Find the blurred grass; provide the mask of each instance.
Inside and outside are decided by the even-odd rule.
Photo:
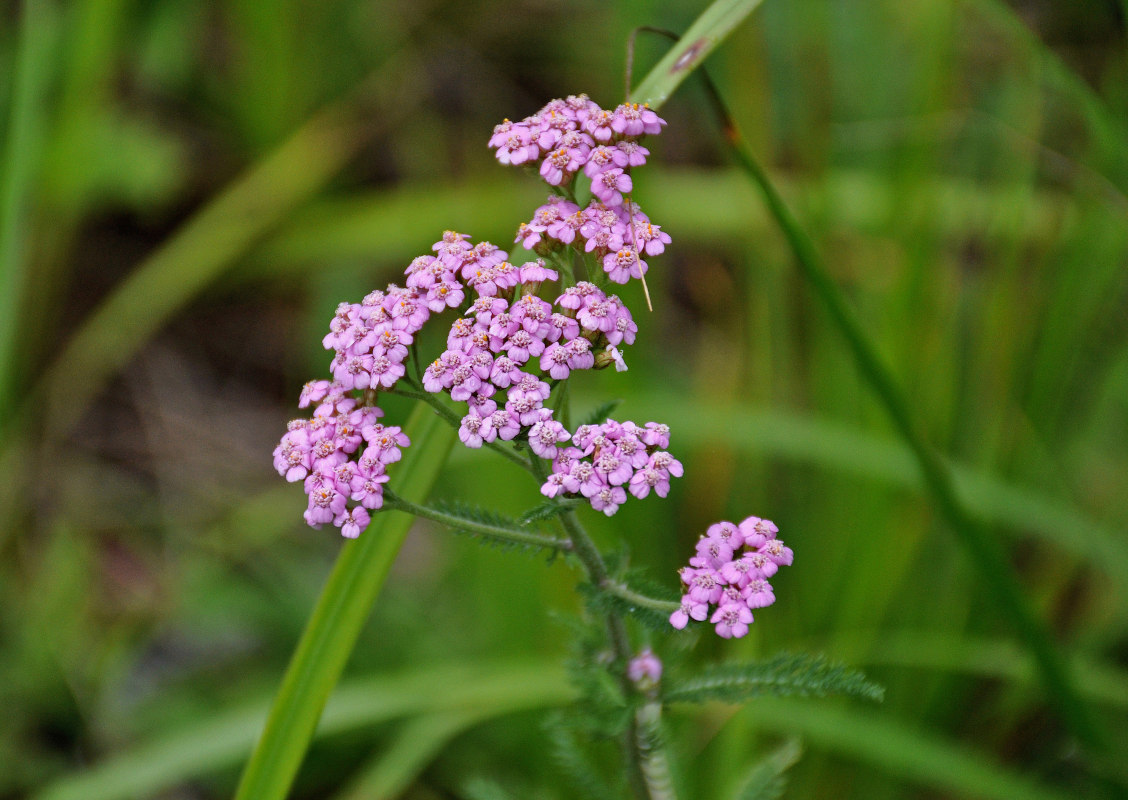
[[[747,185],[730,170],[698,89],[688,84],[663,111],[669,122],[635,196],[675,242],[649,273],[656,313],[643,315],[626,376],[594,375],[576,388],[578,413],[617,395],[622,418],[667,420],[688,474],[667,501],[627,505],[614,521],[590,521],[603,542],[627,536],[633,561],[667,582],[707,523],[754,513],[774,518],[798,559],[744,642],[672,637],[653,642],[673,665],[807,648],[859,663],[889,688],[884,706],[865,710],[814,702],[675,720],[690,781],[733,786],[778,733],[805,737],[789,797],[1097,796],[1096,774],[1124,781],[1128,719],[1122,689],[1128,643],[1128,283],[1125,24],[1118,4],[978,1],[844,4],[799,0],[765,4],[708,62],[728,102],[910,399],[927,437],[944,455],[971,510],[1004,544],[1029,602],[1054,633],[1116,743],[1110,764],[1079,762],[968,562],[939,526],[904,448],[858,381],[849,355],[791,269],[789,254]],[[16,797],[124,763],[121,780],[142,775],[145,742],[169,742],[273,690],[338,545],[300,525],[301,498],[271,475],[267,459],[303,381],[327,368],[315,342],[336,303],[390,281],[448,227],[504,243],[544,194],[533,179],[494,165],[483,143],[498,119],[527,115],[550,97],[586,90],[604,104],[619,98],[626,34],[638,23],[683,30],[706,5],[641,2],[556,8],[496,2],[365,5],[354,1],[83,2],[21,5],[0,28],[3,301],[0,367],[24,412],[8,404],[0,535],[0,797]],[[576,608],[569,571],[422,528],[413,532],[348,667],[345,681],[427,673],[415,665],[561,654],[566,633],[550,610]],[[564,797],[534,715],[510,717],[459,737],[460,711],[419,711],[397,731],[362,727],[315,746],[293,796],[323,797],[372,783],[423,798],[462,786],[470,773]],[[457,450],[441,480],[442,493],[522,511],[536,492],[501,460]],[[240,755],[207,772],[166,774],[170,792],[229,797]],[[635,75],[658,62],[666,45],[640,37]]]

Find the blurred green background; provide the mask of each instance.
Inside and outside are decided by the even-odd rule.
[[[739,643],[688,633],[652,640],[673,667],[808,649],[857,665],[888,688],[884,705],[813,699],[669,712],[676,757],[695,798],[725,797],[760,752],[797,735],[806,753],[792,772],[789,797],[1097,797],[1097,780],[1128,786],[1128,80],[1126,2],[1031,0],[767,0],[706,64],[736,116],[894,372],[928,438],[949,460],[965,503],[1004,543],[1030,603],[1068,654],[1080,692],[1114,742],[1106,761],[1085,758],[1055,715],[1017,636],[987,597],[980,573],[932,506],[907,447],[899,441],[746,178],[733,169],[698,83],[691,79],[662,110],[669,124],[637,178],[635,199],[674,239],[648,275],[655,312],[645,313],[639,286],[624,290],[641,327],[627,374],[581,374],[575,387],[578,411],[622,397],[618,418],[667,421],[687,473],[666,501],[629,502],[613,520],[586,516],[601,542],[628,541],[632,561],[669,586],[706,524],[756,514],[775,519],[797,562],[775,580],[778,601]],[[536,179],[496,164],[484,143],[496,121],[529,115],[551,98],[585,91],[606,107],[622,99],[626,39],[636,24],[684,30],[705,3],[468,2],[28,0],[0,14],[0,397],[4,477],[0,509],[0,797],[228,797],[270,697],[341,544],[334,531],[303,526],[304,495],[272,472],[270,456],[306,380],[328,373],[320,341],[335,306],[394,280],[449,227],[504,246],[546,193]],[[543,687],[566,653],[576,574],[557,563],[491,550],[420,523],[410,537],[350,664],[332,727],[307,758],[294,797],[473,796],[478,777],[494,779],[515,797],[585,797],[560,779],[541,721],[567,691]],[[519,511],[537,503],[536,487],[495,454],[455,450],[434,494]],[[640,37],[635,76],[657,61],[667,42]],[[391,398],[388,417],[404,420],[411,404]]]

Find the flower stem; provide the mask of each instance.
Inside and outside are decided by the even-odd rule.
[[[569,539],[556,537],[512,528],[469,520],[461,516],[409,501],[385,488],[384,495],[386,507],[400,510],[418,517],[428,519],[451,528],[495,539],[499,539],[522,545],[527,545],[559,551],[569,551],[573,549],[573,544]]]
[[[669,762],[664,746],[660,725],[661,703],[655,699],[650,699],[635,713],[636,739],[636,748],[641,756],[641,768],[651,800],[676,800]]]
[[[559,518],[573,545],[573,552],[583,566],[592,585],[601,587],[609,584],[610,578],[602,555],[577,518],[575,511],[568,511]],[[642,800],[657,800],[661,795],[652,795],[644,770],[646,755],[641,749],[637,719],[632,716],[630,724],[623,737],[622,746],[627,765],[628,779],[636,796]],[[614,655],[613,669],[625,696],[630,696],[636,690],[626,674],[627,665],[632,655],[624,621],[619,614],[609,611],[606,620],[609,638]]]
[[[433,395],[429,392],[398,388],[392,388],[389,392],[395,394],[423,401],[432,406],[441,417],[457,430],[461,425],[461,419]],[[493,442],[484,442],[485,446],[498,453],[528,471],[533,471],[529,461],[523,458],[512,450],[495,441]]]
[[[614,595],[634,605],[648,608],[661,613],[673,613],[680,607],[678,602],[661,600],[636,592],[623,584],[608,579],[599,587],[604,591]]]

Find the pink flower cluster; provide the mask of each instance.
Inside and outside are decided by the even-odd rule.
[[[569,439],[561,424],[551,421],[553,411],[544,407],[552,389],[548,382],[566,379],[573,370],[597,368],[621,361],[616,346],[633,343],[637,328],[626,306],[615,295],[607,296],[593,284],[582,282],[567,289],[552,305],[534,294],[520,294],[510,301],[511,290],[518,284],[526,291],[545,280],[557,280],[557,274],[538,261],[505,271],[506,278],[475,283],[475,290],[488,292],[471,304],[466,316],[455,320],[450,329],[446,349],[423,373],[423,387],[431,393],[448,392],[453,400],[468,402],[470,412],[464,417],[458,434],[465,445],[476,448],[496,439],[511,440],[528,429],[533,450],[544,457],[552,457],[544,442]],[[504,389],[506,398],[500,407],[494,395]]]
[[[630,421],[621,423],[609,419],[600,425],[581,425],[570,438],[562,426],[542,434],[535,428],[529,433],[529,442],[540,456],[553,458],[552,471],[541,488],[541,493],[550,498],[561,496],[584,496],[594,508],[611,517],[626,499],[628,489],[638,499],[644,498],[652,491],[662,498],[668,494],[670,477],[679,477],[684,473],[681,463],[665,450],[669,445],[669,427],[652,421],[641,427]],[[562,447],[557,444],[571,438],[572,445]]]
[[[697,543],[696,554],[679,572],[683,584],[687,587],[679,609],[671,615],[670,622],[677,629],[684,629],[690,619],[702,621],[708,618],[716,627],[717,634],[725,638],[740,638],[748,632],[748,627],[753,621],[752,609],[770,606],[775,600],[773,590],[768,581],[782,565],[792,565],[793,551],[776,538],[779,529],[772,521],[749,516],[738,525],[725,521],[714,524]]]
[[[341,528],[343,536],[355,539],[370,521],[369,511],[382,508],[387,465],[399,460],[410,440],[396,427],[387,427],[377,422],[384,412],[372,403],[376,391],[391,389],[405,373],[404,363],[416,335],[433,313],[461,305],[466,293],[456,274],[480,276],[504,261],[506,254],[486,242],[476,247],[467,243],[464,235],[449,231],[432,247],[437,255],[417,257],[407,269],[407,287],[389,285],[385,291],[373,291],[358,304],[339,304],[322,345],[335,353],[330,365],[334,381],[320,380],[305,384],[299,403],[301,409],[318,402],[311,419],[292,420],[274,453],[274,467],[289,481],[303,480],[309,503],[304,517],[315,529],[328,521]],[[353,392],[364,392],[360,400]]]
[[[289,482],[304,480],[304,489],[309,499],[304,518],[314,528],[330,522],[340,528],[344,537],[355,538],[370,524],[370,511],[383,506],[383,484],[388,480],[386,466],[402,458],[401,448],[411,443],[398,427],[385,426],[377,421],[384,413],[376,406],[361,406],[342,383],[319,380],[307,383],[302,392],[301,408],[318,402],[311,419],[293,419],[274,452],[274,466]],[[350,507],[349,500],[357,504]]]
[[[628,202],[610,207],[601,202],[593,201],[584,209],[562,198],[552,196],[535,211],[532,221],[520,225],[517,239],[525,248],[546,254],[559,244],[571,245],[583,242],[585,251],[594,255],[611,281],[624,285],[631,278],[641,278],[649,268],[640,255],[654,256],[662,253],[672,238],[658,226],[653,225],[636,203]]]
[[[541,160],[540,172],[549,184],[558,185],[565,182],[581,169],[590,177],[600,172],[643,164],[648,151],[634,142],[644,134],[658,134],[666,123],[646,105],[622,104],[610,111],[601,108],[584,94],[550,101],[539,112],[518,122],[505,120],[494,128],[489,144],[502,164],[520,165]]]
[[[544,255],[559,246],[571,244],[578,238],[584,240],[586,252],[593,252],[612,281],[624,284],[632,277],[641,279],[648,267],[641,254],[658,255],[670,241],[670,237],[654,224],[628,199],[633,187],[631,169],[645,164],[649,151],[636,140],[646,134],[658,134],[665,123],[650,107],[623,103],[611,111],[603,110],[584,94],[550,102],[537,113],[520,122],[504,121],[496,127],[488,143],[502,164],[540,163],[540,174],[551,187],[566,187],[581,170],[589,180],[593,201],[584,209],[555,195],[535,213],[532,221],[520,225],[515,241]]]

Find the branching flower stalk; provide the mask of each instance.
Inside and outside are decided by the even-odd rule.
[[[274,466],[288,481],[301,482],[308,497],[305,519],[314,529],[332,523],[347,538],[359,538],[380,508],[396,509],[487,540],[572,556],[596,592],[667,617],[674,630],[707,618],[724,639],[744,636],[753,620],[752,611],[775,602],[768,578],[793,559],[771,522],[755,517],[712,525],[679,575],[685,591],[679,604],[652,597],[618,578],[581,523],[575,506],[585,504],[610,517],[630,498],[665,497],[684,467],[669,451],[671,432],[667,425],[603,419],[571,428],[567,380],[575,370],[628,370],[624,350],[635,343],[638,328],[626,303],[609,289],[644,279],[648,259],[660,255],[672,239],[631,200],[634,170],[645,164],[650,152],[641,142],[666,124],[650,107],[627,102],[607,111],[583,95],[552,101],[531,118],[497,125],[488,142],[501,164],[534,166],[553,192],[517,231],[515,242],[535,257],[516,264],[499,247],[451,230],[407,267],[405,284],[371,292],[359,303],[340,303],[322,343],[331,352],[331,379],[313,380],[303,388],[298,406],[313,409],[311,418],[292,420],[274,453]],[[412,443],[400,427],[384,424],[378,397],[386,391],[426,402],[469,449],[490,448],[531,474],[547,502],[542,518],[555,518],[564,536],[543,533],[531,511],[525,523],[471,510],[437,508],[407,500],[386,489],[388,472]],[[600,608],[609,654],[604,662],[633,710],[620,733],[628,781],[636,797],[655,800],[675,797],[661,732],[660,663],[649,648],[637,657],[622,610]],[[450,311],[458,312],[448,330],[445,349],[423,368],[415,337],[432,318]],[[585,180],[592,199],[581,208],[575,186]],[[466,407],[461,416],[440,395]]]

